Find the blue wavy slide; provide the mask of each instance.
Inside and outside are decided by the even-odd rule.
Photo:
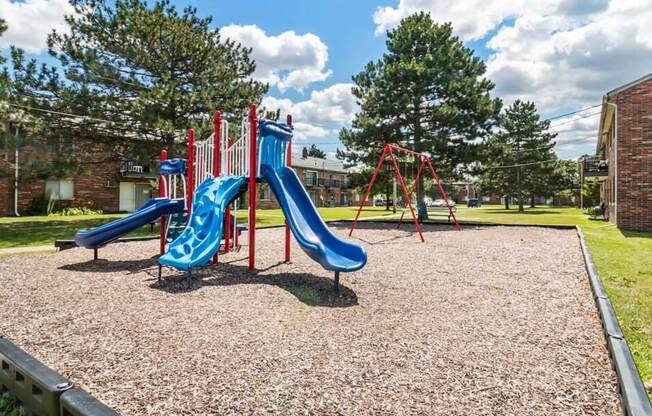
[[[197,189],[193,198],[191,217],[185,229],[169,246],[168,252],[159,258],[159,264],[166,265],[182,270],[191,271],[193,267],[207,265],[219,248],[224,226],[224,216],[226,208],[245,189],[246,179],[241,176],[223,176],[216,178],[210,178],[204,181]]]
[[[94,229],[78,231],[75,236],[75,241],[78,246],[90,249],[95,249],[104,246],[117,239],[125,234],[142,226],[153,222],[159,217],[176,213],[184,212],[184,199],[154,198],[149,200],[135,212],[130,215],[102,225]]]

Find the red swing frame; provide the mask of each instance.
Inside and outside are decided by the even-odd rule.
[[[427,154],[415,152],[411,150],[403,148],[393,144],[386,144],[375,169],[371,180],[361,201],[351,228],[349,234],[351,236],[356,227],[361,212],[369,196],[371,190],[379,172],[387,156],[389,156],[395,172],[401,186],[405,200],[408,205],[418,233],[422,242],[425,242],[420,225],[412,204],[410,195],[414,192],[416,185],[426,166],[427,166],[436,184],[441,195],[445,202],[450,214],[453,219],[457,230],[460,231],[461,227],[448,201],[448,197],[443,187],[430,158]],[[399,169],[395,154],[395,152],[415,156],[420,158],[421,162],[417,171],[417,175],[409,193]],[[404,210],[397,225],[397,229],[400,228],[405,212]]]

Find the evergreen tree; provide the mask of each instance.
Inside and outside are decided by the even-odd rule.
[[[368,63],[363,71],[353,77],[355,85],[352,91],[362,110],[354,117],[352,129],[343,129],[339,135],[347,150],[338,155],[351,164],[361,163],[374,167],[385,144],[395,143],[418,152],[429,152],[439,170],[447,177],[459,172],[462,166],[477,159],[479,147],[477,139],[483,137],[490,130],[501,107],[500,100],[491,98],[490,93],[494,85],[484,77],[485,64],[454,35],[450,24],[435,24],[428,13],[418,13],[402,20],[396,29],[388,32],[387,51],[379,61]],[[417,185],[417,198],[422,203],[424,194],[423,180]],[[416,167],[419,161],[409,160]]]
[[[314,144],[313,144],[309,147],[311,148],[306,149],[306,152],[309,157],[313,157],[321,159],[326,159],[327,156],[325,152],[320,149]]]
[[[25,62],[23,51],[12,49],[13,71],[9,92],[11,103],[44,118],[44,134],[68,134],[72,128],[78,136],[120,145],[136,143],[133,138],[150,140],[158,146],[170,147],[179,139],[184,139],[187,128],[202,126],[209,128],[214,109],[235,113],[244,110],[249,103],[258,103],[268,87],[250,79],[256,67],[250,56],[251,50],[229,40],[221,38],[219,30],[210,28],[211,18],[199,18],[194,8],[188,7],[180,12],[166,0],[157,1],[151,8],[144,0],[70,0],[78,14],[66,18],[71,30],[70,34],[52,33],[48,39],[49,53],[59,60],[63,73],[53,67],[40,66],[34,61]],[[33,111],[41,109],[84,116],[78,118]]]
[[[534,103],[517,100],[500,116],[500,129],[488,139],[484,159],[480,181],[480,187],[483,193],[498,193],[505,196],[506,209],[509,209],[509,196],[517,197],[519,206],[519,211],[523,211],[524,198],[529,197],[533,204],[535,195],[548,196],[553,188],[554,178],[554,172],[557,161],[554,149],[556,133],[548,132],[550,122],[546,120],[541,121]]]

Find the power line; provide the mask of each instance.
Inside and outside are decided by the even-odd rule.
[[[591,117],[601,114],[601,112],[594,112],[596,113],[592,113],[581,116],[583,117],[576,118],[559,123],[551,126],[550,128],[554,128],[567,124],[575,122],[579,120],[585,119]]]
[[[558,119],[567,117],[571,115],[577,114],[594,108],[601,107],[602,103],[593,105],[586,107],[581,109],[566,113],[556,116],[548,118],[542,121],[550,121]]]
[[[490,170],[491,169],[504,169],[511,168],[528,166],[540,164],[557,161],[557,159],[549,159],[547,160],[539,161],[520,164],[503,166],[491,167],[485,167],[484,169]]]

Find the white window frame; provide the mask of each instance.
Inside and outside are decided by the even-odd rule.
[[[259,194],[259,200],[262,201],[271,201],[271,188],[266,184],[262,184],[260,185]]]
[[[319,182],[318,177],[318,171],[312,170],[307,170],[305,171],[306,185],[309,186],[318,186]],[[314,174],[314,183],[311,183],[308,176],[309,172],[310,174]]]
[[[74,181],[67,179],[47,179],[45,183],[45,196],[49,199],[53,194],[53,188],[57,187],[56,188],[56,194],[54,194],[54,199],[59,200],[74,200]],[[64,184],[64,190],[67,192],[62,192],[62,184]]]

